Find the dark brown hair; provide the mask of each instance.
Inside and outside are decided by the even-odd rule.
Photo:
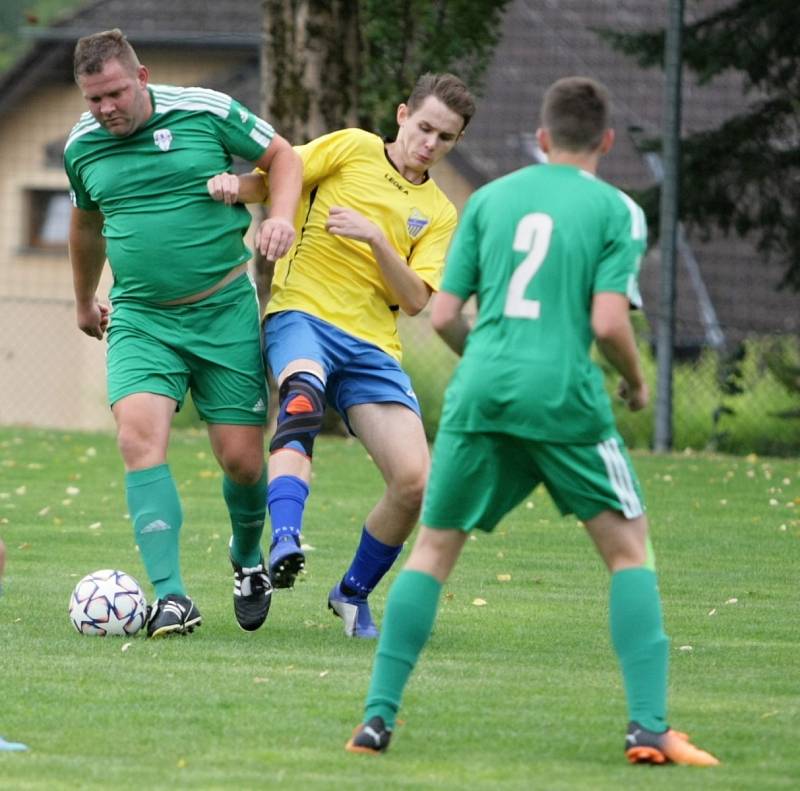
[[[549,87],[544,96],[541,112],[541,125],[548,130],[554,146],[571,152],[593,151],[600,145],[604,133],[610,123],[610,98],[608,90],[600,83],[592,79],[583,77],[566,77],[558,80]]]
[[[117,28],[100,32],[80,38],[75,47],[73,60],[74,68],[74,76],[76,80],[82,75],[101,73],[106,62],[115,59],[132,72],[136,71],[139,67],[140,63],[135,51],[121,31]]]
[[[425,73],[418,79],[406,103],[412,115],[419,108],[428,96],[434,96],[452,111],[461,116],[464,123],[462,129],[466,127],[475,111],[475,102],[473,96],[461,79],[450,73]]]

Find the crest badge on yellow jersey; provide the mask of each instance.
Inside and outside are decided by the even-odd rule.
[[[428,226],[430,221],[415,208],[412,209],[409,217],[407,223],[408,232],[412,238],[416,238]]]

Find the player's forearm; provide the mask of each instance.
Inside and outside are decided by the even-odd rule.
[[[459,317],[448,323],[438,326],[434,326],[437,333],[447,345],[451,349],[459,356],[463,355],[470,327],[462,316]]]
[[[269,193],[263,176],[257,173],[242,174],[238,176],[239,185],[238,192],[237,201],[241,203],[262,203],[267,200]]]
[[[299,202],[302,186],[302,175],[303,171],[302,160],[291,147],[287,146],[277,152],[270,162],[268,173],[270,200],[269,217],[274,218],[283,218],[293,223]],[[263,178],[259,177],[262,189],[266,190]]]
[[[633,331],[630,322],[626,320],[612,327],[601,337],[597,337],[597,345],[601,352],[631,388],[640,388],[644,382],[644,377]]]
[[[69,239],[69,253],[73,277],[73,286],[76,302],[79,307],[85,306],[93,302],[100,280],[106,256],[106,250],[105,241],[100,232],[101,225],[77,219],[73,219],[70,230]]]
[[[378,233],[369,242],[385,281],[394,295],[401,309],[407,314],[412,316],[417,314],[424,309],[430,298],[431,291],[428,285],[413,271],[405,260],[401,258],[388,242],[383,235]]]
[[[464,300],[455,294],[445,291],[440,291],[434,298],[431,314],[431,323],[434,329],[451,349],[459,356],[463,355],[466,343],[471,327],[463,315]]]

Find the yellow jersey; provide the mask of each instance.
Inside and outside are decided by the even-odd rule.
[[[421,184],[412,184],[399,174],[386,155],[382,138],[366,131],[353,128],[332,132],[295,149],[304,161],[303,196],[296,220],[297,238],[293,247],[276,265],[266,315],[287,310],[299,310],[315,316],[352,335],[375,345],[400,361],[402,352],[397,329],[398,302],[386,283],[369,244],[329,233],[325,226],[331,206],[350,207],[380,227],[392,247],[433,291],[438,290],[447,249],[457,221],[456,208],[430,178]]]

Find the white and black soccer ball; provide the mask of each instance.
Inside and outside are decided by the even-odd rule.
[[[137,581],[131,575],[119,570],[105,569],[93,572],[82,578],[75,587],[70,598],[69,607],[70,620],[77,631],[82,634],[103,636],[110,635],[132,636],[145,624],[147,607],[144,595]]]

